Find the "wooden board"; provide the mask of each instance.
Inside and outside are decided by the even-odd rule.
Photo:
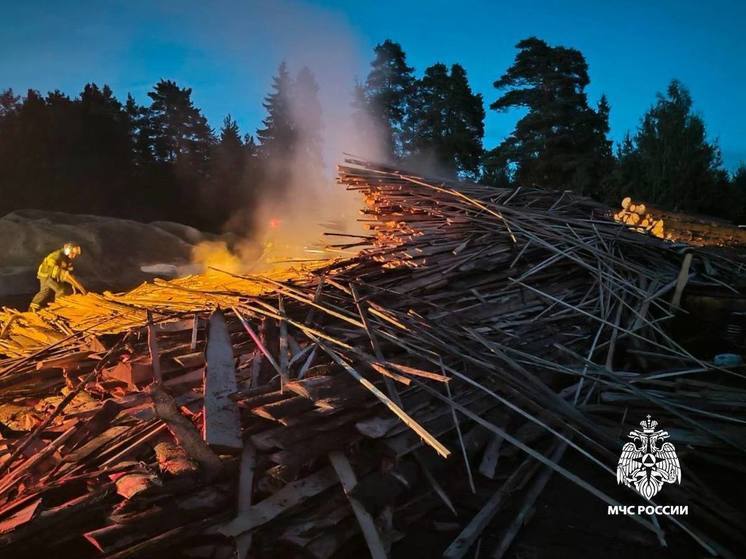
[[[237,391],[233,350],[230,337],[222,311],[216,310],[209,319],[208,341],[206,352],[204,415],[203,437],[210,446],[221,451],[237,451],[243,447],[240,431],[240,416],[237,403],[229,397]]]

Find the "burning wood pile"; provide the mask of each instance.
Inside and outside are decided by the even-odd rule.
[[[450,515],[451,541],[437,553],[457,559],[476,547],[494,547],[494,558],[505,555],[553,472],[598,498],[599,515],[610,505],[646,503],[632,490],[617,487],[616,466],[626,432],[649,413],[668,429],[684,469],[684,483],[668,485],[653,503],[689,506],[690,516],[632,516],[654,545],[683,539],[707,553],[736,558],[746,547],[737,495],[707,478],[740,474],[746,439],[742,410],[746,399],[741,368],[718,367],[678,345],[664,325],[678,310],[686,283],[740,289],[746,276],[740,265],[704,248],[683,257],[677,247],[598,217],[605,209],[581,197],[527,188],[504,189],[423,179],[363,161],[349,160],[339,170],[339,182],[365,195],[367,235],[345,236],[335,248],[360,250],[357,255],[283,277],[235,277],[224,272],[143,286],[128,294],[69,296],[37,315],[1,314],[0,365],[0,548],[5,557],[37,557],[48,549],[69,557],[273,557],[279,555],[317,557],[386,556],[443,511]],[[593,484],[573,471],[579,461],[603,473],[605,484]],[[509,522],[484,530],[505,510],[512,510]],[[475,492],[469,509],[461,496]]]

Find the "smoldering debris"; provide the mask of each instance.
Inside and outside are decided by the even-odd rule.
[[[674,503],[693,503],[706,514],[687,517],[633,517],[635,542],[682,542],[706,552],[740,557],[746,548],[737,493],[713,482],[721,475],[738,474],[746,435],[739,414],[744,393],[742,370],[692,355],[673,338],[665,325],[678,311],[669,298],[679,284],[742,289],[746,278],[734,258],[710,248],[695,248],[689,273],[681,279],[682,255],[677,246],[614,223],[607,208],[582,197],[531,188],[507,189],[432,180],[361,160],[351,160],[339,169],[339,182],[364,196],[363,220],[368,234],[332,241],[360,252],[308,270],[289,270],[286,276],[213,274],[145,285],[129,293],[67,297],[37,315],[1,313],[0,407],[14,406],[13,428],[4,430],[0,485],[0,548],[13,556],[74,549],[76,557],[222,556],[235,552],[273,558],[281,549],[321,558],[344,552],[382,557],[435,514],[460,515],[435,529],[454,531],[453,540],[439,552],[456,559],[472,549],[503,510],[517,510],[496,550],[499,556],[510,546],[553,473],[597,497],[600,511],[618,503],[615,468],[627,430],[649,414],[667,428],[682,458],[686,483],[667,485],[664,495]],[[240,429],[243,448],[208,445],[200,433]],[[567,449],[607,481],[591,482],[560,460]],[[210,414],[219,400],[239,414]],[[623,488],[625,503],[644,502],[632,489]]]

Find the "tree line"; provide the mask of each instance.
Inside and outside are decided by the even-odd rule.
[[[140,220],[174,220],[217,231],[226,228],[245,233],[252,225],[252,207],[262,196],[274,196],[286,178],[280,172],[297,159],[301,135],[310,174],[321,173],[321,108],[317,97],[318,87],[309,69],[303,68],[292,78],[283,63],[265,102],[268,114],[256,137],[241,134],[238,123],[228,114],[217,134],[192,99],[192,91],[169,80],[160,80],[147,95],[151,103],[140,106],[130,94],[122,104],[108,86],[86,85],[80,95],[74,99],[56,90],[44,96],[31,89],[22,99],[10,90],[0,93],[0,214],[26,208],[109,215]]]
[[[464,69],[456,63],[449,71],[442,63],[427,68],[421,78],[416,78],[400,45],[389,40],[377,46],[368,79],[357,87],[354,106],[372,116],[375,122],[382,122],[389,158],[416,166],[424,158],[430,169],[434,163],[444,175],[457,176],[499,186],[521,185],[573,190],[617,206],[625,195],[667,209],[710,214],[741,222],[746,221],[746,167],[742,166],[731,176],[723,167],[719,147],[708,139],[703,118],[694,112],[692,98],[684,85],[675,80],[655,100],[635,131],[628,134],[615,150],[608,136],[610,105],[605,95],[592,107],[585,91],[590,81],[587,62],[578,49],[550,45],[534,36],[518,42],[514,63],[493,83],[499,95],[488,107],[496,111],[523,110],[524,114],[517,122],[513,131],[498,145],[488,149],[483,147],[483,98],[470,90]]]
[[[691,95],[681,83],[673,81],[615,150],[608,137],[610,105],[605,95],[592,107],[585,92],[590,80],[587,63],[580,50],[548,44],[534,37],[518,42],[514,63],[493,83],[498,93],[488,109],[498,111],[523,110],[514,130],[498,146],[484,147],[484,97],[471,89],[464,67],[435,63],[417,76],[400,44],[388,40],[376,46],[367,77],[354,86],[351,113],[358,134],[379,138],[384,158],[414,170],[501,186],[524,185],[573,190],[616,205],[627,195],[667,209],[704,213],[746,222],[746,167],[731,175],[723,169],[718,144],[709,141],[703,119],[693,111]],[[31,89],[22,98],[9,89],[0,94],[0,215],[21,207],[118,216],[142,220],[176,220],[210,230],[231,229],[244,232],[252,225],[252,207],[266,197],[281,196],[293,172],[311,181],[323,176],[323,127],[317,80],[307,67],[292,75],[283,62],[263,103],[267,115],[256,135],[242,134],[235,120],[228,115],[215,132],[192,99],[192,89],[161,79],[148,94],[148,103],[141,105],[130,95],[120,102],[109,87],[89,83],[75,99],[55,90],[45,95]]]

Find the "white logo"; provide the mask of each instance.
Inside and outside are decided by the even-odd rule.
[[[641,421],[642,431],[632,430],[628,435],[635,442],[628,442],[623,447],[617,469],[617,482],[632,487],[641,495],[647,499],[654,497],[661,489],[664,483],[681,482],[681,470],[678,458],[673,444],[665,441],[659,448],[659,443],[669,437],[668,432],[661,430],[655,430],[658,424],[649,414],[645,420]]]

